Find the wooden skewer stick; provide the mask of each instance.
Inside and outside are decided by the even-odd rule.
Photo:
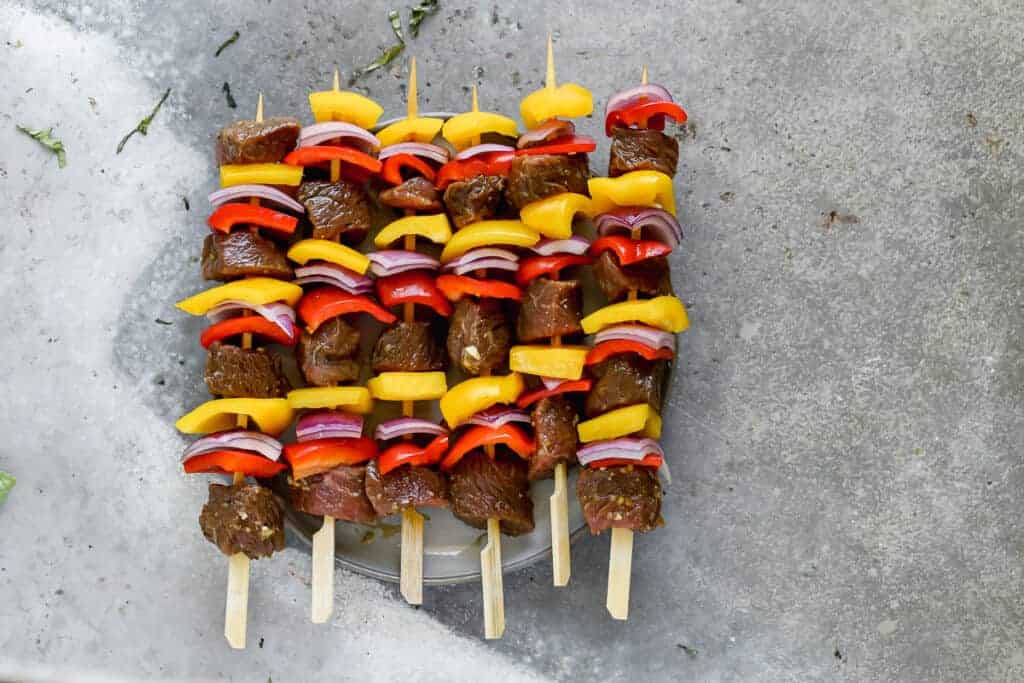
[[[487,543],[480,552],[485,629],[485,639],[499,639],[504,635],[505,627],[502,553],[500,523],[498,518],[488,518],[487,529]],[[488,444],[485,448],[486,455],[493,459],[495,455],[495,447]],[[480,373],[482,377],[490,375],[489,370]],[[481,277],[485,277],[482,270]]]

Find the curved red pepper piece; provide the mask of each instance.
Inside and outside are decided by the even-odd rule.
[[[593,262],[592,258],[584,255],[562,254],[563,255],[541,256],[531,257],[520,262],[516,277],[517,283],[524,286],[537,277],[544,275],[552,275],[556,277],[559,272],[570,267],[581,265],[587,265]]]
[[[452,313],[452,306],[444,297],[430,274],[423,271],[410,271],[378,279],[376,285],[378,296],[384,305],[390,307],[410,303],[428,306],[438,314],[444,317],[449,317]]]
[[[381,453],[378,459],[378,469],[382,476],[404,465],[417,466],[428,466],[436,464],[443,458],[449,447],[449,434],[446,433],[435,437],[427,446],[421,447],[409,442],[404,442],[393,445]]]
[[[451,161],[443,165],[438,172],[435,184],[441,191],[453,182],[462,181],[481,175],[492,176],[504,176],[508,175],[515,154],[513,150],[504,152],[494,152],[477,155],[468,159]]]
[[[407,169],[414,171],[433,183],[436,176],[435,170],[424,160],[411,154],[402,153],[391,156],[384,161],[380,176],[383,180],[392,185],[400,185],[404,180],[402,171]]]
[[[592,378],[583,379],[563,382],[553,389],[548,389],[542,385],[537,389],[524,393],[517,399],[516,403],[519,408],[523,409],[544,398],[566,393],[575,392],[587,392],[591,390],[593,382]]]
[[[295,344],[299,336],[299,331],[293,324],[290,336],[278,325],[258,315],[248,315],[226,319],[208,327],[201,333],[200,342],[203,347],[207,348],[213,343],[234,336],[245,333],[258,335],[274,343],[290,346]]]
[[[546,145],[516,150],[515,155],[520,156],[551,154],[563,154],[588,153],[596,150],[596,143],[592,137],[584,135],[572,135],[554,139]]]
[[[436,281],[437,286],[449,301],[458,301],[467,295],[483,298],[508,299],[518,301],[522,298],[522,291],[513,284],[498,280],[480,279],[458,275],[445,274],[438,277]]]
[[[284,235],[293,234],[298,222],[296,217],[266,207],[240,203],[228,203],[218,207],[210,216],[207,222],[211,229],[223,233],[229,233],[232,228],[239,224],[254,225],[271,230]]]
[[[655,453],[644,455],[644,458],[640,461],[633,460],[622,458],[606,458],[588,463],[587,468],[596,469],[607,467],[631,465],[637,467],[651,468],[656,470],[662,466],[663,462],[662,456]]]
[[[609,340],[598,344],[588,351],[585,361],[585,365],[591,365],[599,363],[612,356],[625,353],[635,353],[650,361],[657,360],[671,360],[674,356],[673,350],[664,347],[656,349],[636,341],[626,340]]]
[[[184,462],[184,471],[189,474],[204,473],[226,473],[230,474],[239,473],[260,478],[269,478],[275,476],[286,468],[284,463],[271,460],[261,455],[246,451],[230,449],[212,451],[191,457]]]
[[[615,253],[621,266],[625,266],[655,257],[669,255],[673,250],[671,246],[657,240],[634,240],[624,235],[613,235],[599,238],[590,245],[590,253],[595,257],[606,251],[611,251]]]
[[[311,332],[315,331],[321,324],[337,316],[355,313],[367,313],[386,325],[393,324],[398,318],[366,296],[349,294],[337,288],[328,286],[314,289],[305,293],[296,310]]]
[[[369,174],[378,174],[383,166],[380,160],[353,148],[341,146],[324,145],[322,146],[311,146],[299,148],[286,155],[283,161],[284,164],[303,167],[322,164],[337,160],[347,165],[353,166]]]
[[[519,427],[514,424],[509,423],[496,428],[481,426],[475,426],[465,432],[451,448],[441,464],[441,469],[447,471],[451,469],[468,453],[474,449],[487,446],[505,445],[521,457],[527,460],[534,452],[536,447],[534,441]]]
[[[679,105],[672,102],[643,102],[627,108],[613,111],[608,114],[605,124],[606,136],[612,136],[614,128],[619,125],[630,126],[638,125],[640,128],[660,131],[664,130],[666,117],[681,125],[687,121],[687,114]]]
[[[326,438],[296,443],[286,444],[281,452],[292,468],[292,478],[297,480],[330,470],[340,465],[354,465],[369,461],[377,455],[377,445],[373,440],[367,437],[355,438]]]

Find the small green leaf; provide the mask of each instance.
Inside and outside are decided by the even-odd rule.
[[[235,30],[229,38],[222,43],[217,49],[215,53],[215,57],[219,57],[222,52],[229,46],[236,42],[239,39],[240,35],[239,31]]]
[[[439,0],[422,0],[417,6],[410,9],[411,14],[409,24],[410,31],[413,37],[418,37],[419,29],[421,22],[428,16],[437,13],[440,7]]]
[[[158,102],[150,114],[139,122],[136,127],[127,134],[119,143],[117,147],[116,153],[120,154],[129,138],[136,133],[140,133],[144,136],[148,134],[148,127],[170,94],[172,89],[168,88]]]
[[[399,43],[392,46],[385,51],[376,59],[368,64],[360,70],[359,75],[364,75],[383,67],[387,65],[400,55],[403,51],[405,47],[405,43]]]
[[[237,106],[235,99],[234,99],[228,81],[223,83],[222,90],[225,94],[227,105],[230,109],[235,109]]]
[[[6,499],[9,493],[14,487],[16,483],[16,478],[12,475],[4,471],[0,471],[0,503],[3,503]]]
[[[404,44],[405,40],[401,27],[401,17],[399,11],[395,10],[390,10],[387,15],[394,33],[397,39]]]
[[[24,126],[16,125],[17,129],[36,140],[42,145],[56,154],[59,168],[64,168],[66,165],[66,158],[65,149],[61,140],[52,137],[52,127],[44,131],[41,129],[30,129]]]

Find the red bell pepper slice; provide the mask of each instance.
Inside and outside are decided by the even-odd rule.
[[[441,461],[449,446],[449,434],[446,433],[435,437],[427,446],[422,447],[410,442],[403,442],[395,444],[381,453],[378,459],[378,469],[382,476],[404,465],[417,466],[431,466]]]
[[[290,336],[278,325],[257,314],[237,317],[229,318],[209,326],[202,333],[200,337],[200,343],[206,349],[213,343],[234,336],[245,333],[258,335],[274,343],[289,346],[294,345],[299,337],[299,331],[293,324]]]
[[[592,258],[584,255],[562,254],[563,255],[541,256],[531,257],[520,262],[516,276],[516,280],[522,287],[537,277],[544,275],[553,275],[556,279],[559,272],[567,268],[579,265],[587,265],[593,262]]]
[[[622,466],[631,465],[637,467],[651,468],[656,470],[662,466],[663,462],[662,456],[655,453],[644,455],[644,458],[640,461],[621,458],[608,458],[595,461],[588,463],[587,467],[593,469],[597,469],[605,467]]]
[[[448,300],[457,302],[467,295],[482,298],[508,299],[518,301],[522,298],[522,291],[513,284],[498,280],[482,279],[473,278],[468,276],[446,274],[438,277],[436,281],[437,286]]]
[[[355,438],[326,438],[296,443],[286,444],[283,449],[283,456],[292,467],[292,478],[296,480],[327,471],[341,465],[355,465],[369,461],[377,455],[377,445],[373,440],[367,437]]]
[[[461,181],[481,175],[494,176],[507,176],[515,154],[513,150],[504,152],[494,152],[477,155],[468,159],[451,161],[443,165],[438,171],[435,184],[441,191],[453,182]]]
[[[391,276],[377,279],[376,284],[378,296],[384,305],[390,307],[410,303],[428,306],[438,314],[444,317],[449,317],[453,310],[451,305],[444,297],[430,274],[422,271],[409,271]]]
[[[650,361],[657,360],[671,360],[674,356],[673,350],[663,347],[656,349],[636,341],[616,339],[602,342],[590,349],[585,360],[585,365],[591,365],[599,363],[612,356],[625,353],[635,353]]]
[[[671,246],[656,240],[634,240],[624,235],[614,235],[599,238],[590,245],[590,253],[595,257],[606,251],[614,251],[620,265],[625,266],[655,257],[669,255],[673,250]]]
[[[534,441],[519,427],[514,424],[509,423],[496,428],[481,426],[475,426],[465,432],[451,448],[441,464],[441,470],[449,471],[468,453],[474,449],[487,446],[505,445],[522,458],[527,459],[534,453],[536,447]]]
[[[386,325],[392,324],[397,320],[396,316],[365,296],[349,294],[337,288],[328,286],[314,289],[305,293],[298,304],[297,312],[312,333],[322,324],[336,316],[354,313],[367,313]]]
[[[340,146],[323,145],[298,148],[284,157],[283,164],[307,167],[326,163],[336,160],[360,170],[363,174],[378,174],[383,166],[380,160],[353,148]]]
[[[583,379],[563,382],[553,389],[548,389],[542,385],[537,389],[523,393],[516,401],[518,407],[524,409],[536,402],[544,398],[566,393],[575,392],[587,392],[591,390],[593,382],[592,378]]]
[[[637,125],[641,128],[660,131],[664,130],[666,118],[670,118],[680,125],[686,122],[687,114],[679,105],[672,102],[643,102],[624,109],[614,110],[607,115],[605,124],[606,136],[612,136],[614,128],[619,125],[630,126]]]
[[[266,207],[240,203],[228,203],[220,206],[208,217],[208,224],[211,229],[223,233],[229,233],[232,228],[239,224],[254,225],[285,235],[293,235],[299,220],[293,216]]]
[[[184,471],[189,474],[204,473],[226,473],[230,474],[239,473],[260,478],[270,478],[283,471],[286,467],[284,463],[271,460],[261,455],[247,451],[230,449],[224,449],[204,453],[191,457],[184,462]]]
[[[390,155],[384,162],[380,176],[383,180],[392,185],[400,185],[404,180],[402,171],[407,169],[414,171],[433,183],[436,176],[435,170],[424,160],[411,154],[403,154]]]
[[[592,137],[584,135],[572,135],[557,138],[542,146],[525,148],[516,150],[515,155],[522,156],[549,154],[563,154],[588,153],[596,150],[596,143]]]

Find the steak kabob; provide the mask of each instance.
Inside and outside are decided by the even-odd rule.
[[[367,524],[375,522],[374,512],[364,492],[366,465],[377,453],[375,441],[363,436],[363,415],[372,410],[372,400],[366,387],[337,385],[356,383],[360,377],[359,350],[361,337],[355,318],[364,313],[386,325],[396,318],[372,299],[373,281],[366,274],[370,265],[368,257],[349,246],[364,241],[372,223],[366,182],[381,170],[381,162],[375,156],[381,142],[369,132],[383,111],[378,104],[357,93],[339,91],[339,75],[336,70],[332,90],[311,93],[309,99],[316,123],[301,130],[297,147],[284,161],[305,168],[305,176],[298,193],[312,225],[312,238],[297,242],[287,254],[296,264],[296,283],[307,287],[297,309],[304,326],[296,351],[298,364],[308,388],[293,390],[287,397],[294,410],[307,410],[297,421],[296,442],[285,446],[283,453],[292,468],[286,482],[290,505],[297,511],[323,517],[323,525],[312,537],[312,622],[324,623],[332,616],[334,596],[335,520]]]
[[[502,191],[515,149],[506,143],[515,141],[518,127],[512,119],[493,113],[479,111],[477,92],[474,86],[472,111],[450,118],[443,127],[444,138],[460,153],[438,174],[446,180],[445,203],[459,228],[440,256],[446,273],[438,278],[438,286],[456,306],[449,329],[447,344],[450,362],[466,375],[478,375],[453,387],[441,400],[441,411],[451,430],[460,430],[441,466],[450,476],[452,513],[470,526],[487,529],[488,541],[480,553],[486,639],[500,638],[505,628],[500,534],[518,535],[532,531],[534,524],[526,462],[534,452],[533,438],[515,422],[529,422],[529,417],[513,405],[523,389],[523,379],[517,372],[495,377],[491,373],[505,369],[513,332],[507,308],[522,299],[521,289],[509,280],[518,269],[519,254],[512,250],[533,247],[541,236],[518,221],[498,218],[505,212]]]
[[[661,132],[668,117],[682,124],[687,117],[663,87],[647,83],[646,68],[640,86],[613,95],[606,108],[606,132],[613,138],[608,177],[589,180],[599,238],[591,246],[596,281],[610,304],[583,319],[584,332],[596,336],[586,362],[597,379],[584,404],[588,419],[577,426],[581,447],[576,454],[582,467],[576,490],[591,533],[612,529],[607,607],[614,619],[627,619],[628,610],[633,531],[646,532],[664,523],[659,513],[662,493],[657,474],[665,456],[657,441],[661,432],[662,392],[675,347],[674,335],[689,327],[683,303],[673,295],[666,255],[678,245],[683,233],[675,216],[673,180],[678,158],[678,142]]]
[[[517,339],[530,345],[513,346],[510,355],[511,370],[538,377],[542,386],[521,396],[517,404],[523,409],[532,406],[531,417],[537,449],[530,462],[529,477],[531,481],[554,477],[554,492],[550,499],[553,582],[555,586],[566,586],[571,572],[568,511],[567,465],[576,462],[578,412],[568,393],[589,391],[592,381],[583,377],[587,347],[562,343],[566,337],[577,337],[581,332],[583,297],[579,279],[560,279],[560,275],[593,261],[587,254],[589,242],[585,237],[573,235],[573,219],[578,215],[591,216],[591,202],[586,193],[589,174],[587,154],[597,147],[592,137],[577,134],[569,118],[589,115],[593,110],[591,93],[577,84],[556,84],[552,41],[549,36],[547,50],[547,74],[545,86],[523,99],[520,113],[529,132],[520,137],[509,177],[511,202],[519,209],[522,222],[546,238],[532,248],[535,255],[522,261],[515,279],[525,290],[517,323]]]
[[[438,246],[447,243],[452,232],[434,183],[437,167],[448,160],[448,151],[434,143],[443,123],[441,119],[418,116],[416,62],[411,59],[406,116],[378,132],[384,146],[379,157],[384,160],[381,180],[390,187],[380,192],[378,202],[406,213],[377,232],[373,242],[379,250],[370,255],[378,295],[383,305],[402,311],[402,319],[382,333],[373,350],[372,367],[376,375],[367,382],[374,399],[401,402],[403,416],[379,423],[374,434],[378,442],[391,443],[367,472],[366,490],[378,516],[389,516],[400,511],[402,516],[400,591],[409,604],[422,605],[423,517],[416,507],[448,507],[447,477],[434,468],[448,448],[448,430],[438,424],[415,416],[415,402],[439,400],[446,391],[445,361],[436,321],[450,316],[453,310],[434,282],[440,264],[436,258],[416,251],[418,236]]]
[[[202,333],[201,344],[208,349],[205,378],[209,391],[218,397],[199,406],[175,423],[183,433],[207,434],[187,448],[183,460],[187,473],[231,473],[232,485],[212,484],[199,521],[205,537],[230,557],[224,635],[233,649],[245,648],[250,560],[266,557],[284,547],[283,509],[268,488],[246,482],[246,477],[268,480],[286,467],[278,461],[283,445],[275,438],[290,425],[294,413],[284,396],[289,387],[278,358],[262,348],[252,348],[253,338],[292,347],[298,338],[293,307],[301,294],[301,288],[289,282],[293,274],[276,241],[259,233],[263,229],[278,239],[293,234],[304,207],[277,187],[297,187],[303,170],[279,162],[297,143],[299,122],[291,118],[264,118],[261,94],[255,120],[238,122],[221,129],[216,143],[222,188],[209,196],[216,209],[207,221],[213,231],[204,242],[202,268],[205,279],[230,281],[177,303],[178,307],[192,315],[208,315],[214,323]],[[259,205],[261,199],[275,204],[280,210]],[[248,429],[250,419],[259,431]]]

